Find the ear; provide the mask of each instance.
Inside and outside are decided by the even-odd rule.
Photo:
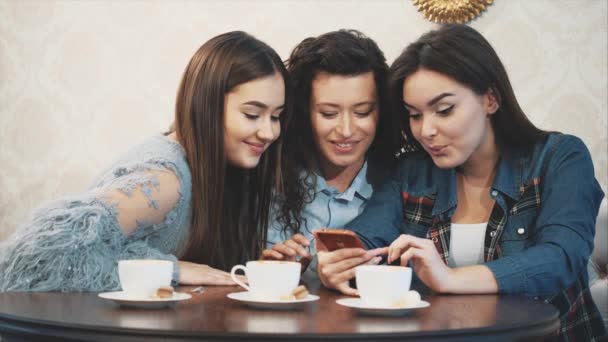
[[[499,99],[495,92],[493,88],[492,87],[488,89],[488,90],[484,96],[485,98],[485,107],[486,111],[488,114],[488,116],[493,114],[498,110],[500,106]]]

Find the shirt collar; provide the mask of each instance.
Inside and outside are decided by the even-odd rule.
[[[457,202],[456,173],[455,168],[446,169],[442,169],[434,165],[433,166],[433,175],[432,179],[436,180],[436,198],[432,213],[433,216],[443,213],[456,206]],[[437,191],[437,189],[441,189],[441,191]]]
[[[519,191],[519,187],[522,183],[523,169],[523,160],[520,152],[514,150],[506,147],[501,150],[501,157],[498,163],[495,177],[492,186],[492,190],[496,190],[511,198],[512,199],[517,200],[521,195]]]
[[[521,182],[523,162],[520,153],[507,147],[501,150],[501,157],[498,162],[496,174],[490,191],[497,191],[511,198],[516,200],[520,197],[519,186]],[[433,177],[437,182],[437,189],[445,189],[445,191],[436,191],[437,198],[436,198],[432,213],[433,216],[446,212],[457,205],[456,171],[454,168],[448,169],[443,169],[433,166]]]
[[[373,188],[367,177],[368,162],[366,160],[363,165],[353,180],[350,186],[342,193],[337,195],[336,198],[342,199],[350,202],[356,194],[366,200],[370,198],[373,192]],[[315,195],[326,190],[328,193],[337,193],[337,188],[328,186],[325,179],[319,172],[315,172],[316,178],[316,182]]]

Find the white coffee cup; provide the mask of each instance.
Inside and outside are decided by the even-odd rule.
[[[357,288],[362,299],[367,305],[382,307],[388,307],[397,305],[405,298],[409,291],[411,283],[412,271],[411,267],[375,265],[363,265],[355,268]]]
[[[234,266],[231,271],[231,277],[237,284],[248,290],[253,298],[260,300],[279,300],[283,297],[291,295],[294,289],[299,285],[301,266],[299,262],[280,261],[248,261],[245,266],[239,265]],[[240,269],[244,271],[248,281],[249,285],[244,283],[236,277],[236,271]]]
[[[118,272],[121,285],[123,291],[130,296],[136,298],[148,298],[154,296],[158,288],[162,286],[170,286],[173,272],[173,262],[166,260],[153,260],[135,259],[133,260],[120,260],[118,263]]]

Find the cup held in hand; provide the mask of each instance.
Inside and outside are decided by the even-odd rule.
[[[283,296],[291,295],[293,291],[298,285],[300,278],[301,265],[297,262],[259,260],[261,261],[251,261],[247,262],[246,266],[240,265],[234,266],[231,271],[231,277],[237,284],[249,291],[252,297],[262,300],[280,300]],[[236,270],[243,270],[249,284],[244,283],[236,277]]]

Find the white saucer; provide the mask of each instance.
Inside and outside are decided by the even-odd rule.
[[[291,309],[304,304],[305,303],[315,301],[319,299],[319,297],[315,295],[310,294],[306,297],[301,299],[285,300],[261,300],[256,298],[252,298],[251,294],[248,291],[238,292],[226,294],[228,298],[242,302],[252,307],[266,309]]]
[[[430,306],[428,302],[421,300],[417,303],[413,305],[403,306],[391,306],[387,307],[379,306],[373,306],[366,303],[360,298],[345,298],[339,299],[335,303],[345,306],[353,308],[357,310],[362,313],[376,315],[402,315],[407,313],[413,310],[423,308]]]
[[[133,307],[153,309],[154,308],[160,308],[169,306],[177,302],[190,299],[192,296],[186,293],[174,292],[172,297],[166,298],[156,298],[152,297],[146,298],[135,298],[128,296],[124,291],[118,291],[112,292],[99,293],[98,297],[111,300],[120,305]]]

